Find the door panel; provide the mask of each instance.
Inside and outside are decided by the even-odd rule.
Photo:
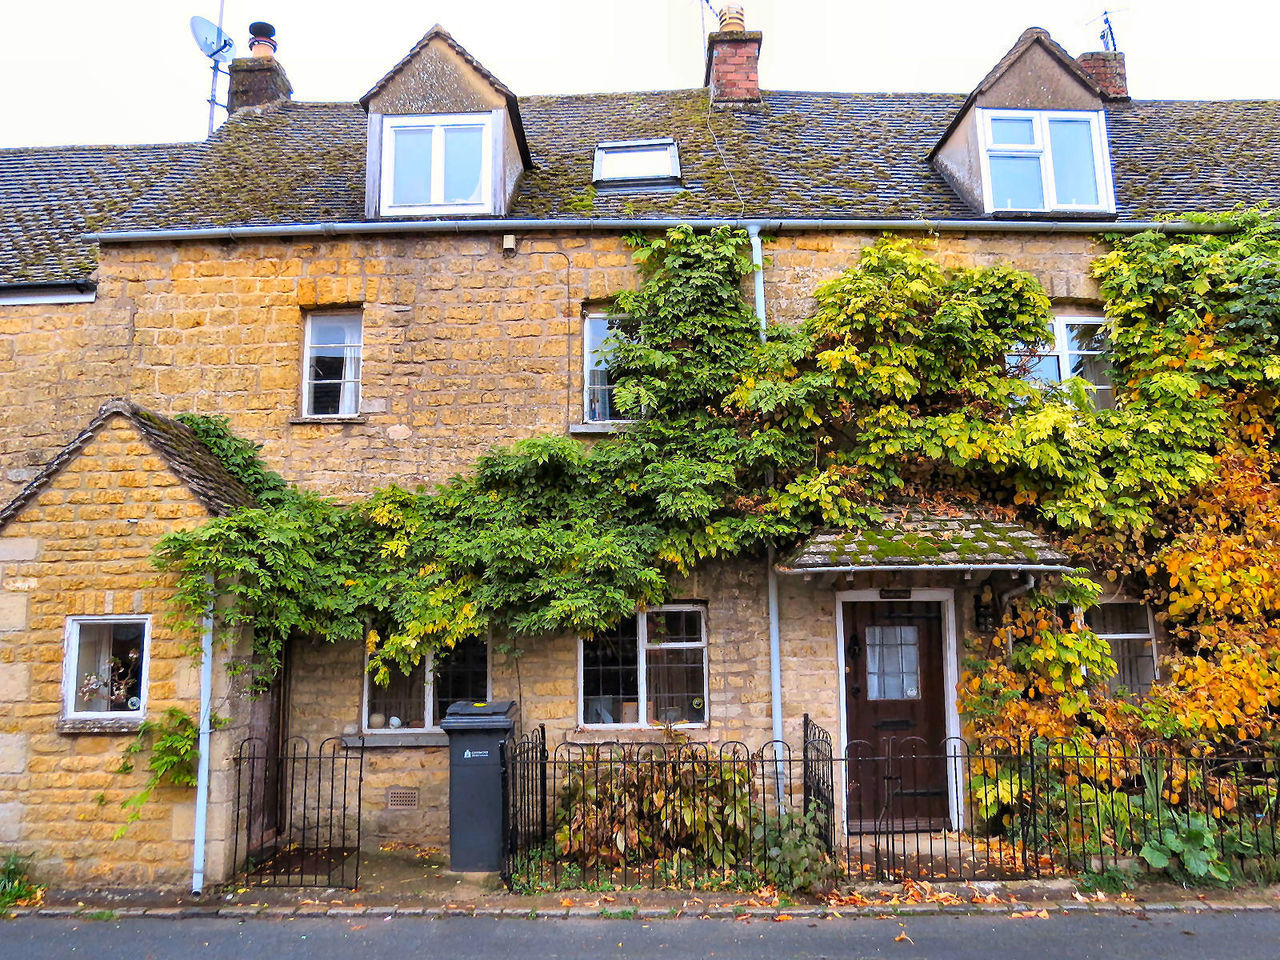
[[[947,825],[946,765],[944,760],[945,706],[941,604],[937,602],[884,601],[844,603],[847,731],[849,739],[849,817],[851,830],[869,830],[879,827],[937,829]]]

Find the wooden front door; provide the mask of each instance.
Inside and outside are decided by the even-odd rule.
[[[850,831],[858,832],[879,829],[941,829],[947,825],[947,784],[945,756],[945,698],[943,662],[942,608],[939,602],[888,601],[844,603],[846,698],[849,767],[848,774]]]

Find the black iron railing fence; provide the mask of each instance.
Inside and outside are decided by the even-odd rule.
[[[338,738],[326,739],[314,748],[305,738],[291,737],[276,750],[264,739],[250,738],[241,743],[236,754],[236,818],[233,856],[237,871],[251,884],[280,886],[355,888],[359,883],[361,807],[364,747],[346,745]]]
[[[716,745],[677,743],[546,744],[542,729],[508,745],[504,755],[507,810],[505,879],[515,889],[610,885],[730,887],[811,877],[816,856],[836,878],[861,879],[1014,879],[1088,871],[1165,869],[1177,876],[1275,875],[1280,849],[1280,756],[1258,744],[1238,743],[1229,753],[1157,742],[1084,751],[1069,741],[966,743],[956,739],[933,745],[910,739],[851,744],[840,756],[826,731],[806,718],[800,752],[776,741],[754,751],[739,742]]]

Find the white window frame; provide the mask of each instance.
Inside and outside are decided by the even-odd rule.
[[[1152,684],[1160,680],[1159,651],[1157,642],[1156,623],[1151,605],[1128,597],[1117,596],[1101,600],[1098,606],[1114,603],[1138,604],[1144,608],[1147,620],[1147,631],[1143,633],[1101,633],[1095,634],[1101,639],[1106,640],[1115,660],[1115,650],[1112,640],[1140,640],[1148,642],[1150,648],[1152,665]]]
[[[305,318],[304,343],[302,362],[302,414],[305,419],[348,419],[360,415],[362,397],[363,351],[363,314],[359,311],[332,311],[309,313]],[[351,411],[343,411],[341,396],[344,388],[340,388],[339,412],[333,413],[318,413],[313,410],[313,387],[316,382],[311,376],[311,359],[312,349],[317,346],[342,346],[348,349],[355,348],[356,377],[345,377],[339,382],[344,385],[352,383],[354,396]],[[339,319],[352,320],[357,324],[360,336],[356,344],[314,344],[313,332],[315,322],[333,321]],[[330,383],[335,381],[320,381]]]
[[[1072,373],[1072,359],[1076,356],[1101,356],[1106,350],[1090,351],[1073,348],[1069,327],[1073,324],[1104,328],[1107,322],[1106,317],[1084,314],[1055,314],[1051,320],[1052,343],[1042,350],[1028,350],[1013,355],[1021,357],[1053,357],[1057,360],[1059,375],[1055,382],[1060,383],[1073,378],[1082,379],[1091,394],[1100,389],[1110,391],[1114,402],[1115,386],[1113,381],[1099,384],[1092,383]]]
[[[592,352],[590,348],[590,328],[592,321],[604,320],[608,327],[609,321],[621,318],[597,311],[584,315],[582,328],[583,380],[583,422],[594,424],[623,424],[635,422],[630,419],[618,417],[604,418],[591,417],[591,402],[592,394],[591,373],[600,368],[592,364]],[[617,385],[610,380],[608,387],[611,402],[609,406],[614,407],[612,400]]]
[[[1115,214],[1115,203],[1105,111],[1055,111],[976,108],[980,161],[985,212],[989,213],[1010,212],[1067,212],[1076,211]],[[1090,123],[1094,156],[1094,166],[1099,203],[1090,205],[1059,203],[1056,196],[1049,128],[1049,120],[1081,120]],[[994,206],[990,159],[993,153],[998,156],[1031,156],[1039,158],[1043,191],[1043,206],[1036,208],[1008,208]],[[1035,142],[1030,145],[993,145],[992,120],[1032,120]]]
[[[493,213],[494,129],[494,115],[490,112],[479,113],[383,116],[381,136],[380,204],[379,212],[384,215],[436,214],[441,213]],[[481,201],[471,203],[446,203],[442,201],[444,186],[444,152],[435,146],[444,142],[443,129],[452,126],[478,126],[482,126],[480,186]],[[394,196],[394,184],[396,129],[432,129],[432,162],[430,192],[433,202],[425,204],[396,204]]]
[[[647,183],[663,184],[676,183],[681,179],[681,171],[678,146],[672,138],[638,140],[601,142],[596,146],[593,159],[593,183],[605,185],[643,185]],[[667,169],[662,172],[639,176],[621,177],[605,177],[604,172],[605,157],[610,153],[619,153],[636,151],[658,153],[658,147],[665,147],[667,155]]]
[[[647,615],[668,612],[697,612],[700,616],[701,642],[672,642],[651,645],[661,649],[702,649],[704,721],[698,722],[680,722],[671,725],[676,728],[695,729],[706,728],[710,726],[709,665],[709,649],[706,606],[699,604],[683,604],[675,603],[644,609],[632,615],[637,618],[636,641],[637,645],[638,699],[636,722],[588,723],[584,721],[584,645],[587,639],[579,636],[577,672],[577,721],[579,729],[652,729],[662,725],[658,722],[649,720],[646,715],[648,694],[647,673],[647,651],[650,646],[647,639]]]
[[[151,615],[100,615],[96,616],[67,616],[64,631],[63,682],[62,684],[63,718],[70,720],[88,719],[101,720],[141,720],[145,718],[148,703],[149,671],[151,655],[152,623]],[[113,711],[76,711],[75,702],[80,671],[78,662],[80,641],[80,629],[83,624],[130,623],[143,625],[143,637],[140,669],[139,708],[134,711],[125,710]]]
[[[370,737],[419,733],[441,733],[442,729],[437,722],[428,721],[427,725],[421,728],[407,727],[393,728],[389,727],[377,728],[370,728],[368,722],[371,684],[373,680],[368,668],[369,664],[369,657],[367,652],[365,656],[361,701],[360,728],[362,735]],[[423,688],[424,704],[424,717],[431,718],[434,710],[434,692],[435,684],[434,655],[428,655],[424,660],[425,671]],[[493,643],[485,640],[486,700],[491,699],[493,686],[492,653]]]

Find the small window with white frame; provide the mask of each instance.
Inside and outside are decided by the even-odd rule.
[[[674,186],[679,184],[681,175],[678,147],[672,138],[660,139],[605,142],[598,144],[595,150],[593,169],[593,181],[597,186],[618,187]]]
[[[490,675],[487,643],[478,639],[467,639],[459,642],[454,648],[432,659],[425,659],[407,673],[393,669],[387,685],[377,684],[365,670],[362,731],[370,736],[437,729],[450,705],[456,702],[488,700],[490,693]]]
[[[1115,213],[1115,207],[1104,111],[1058,111],[977,109],[986,212],[1011,211],[1070,211]]]
[[[699,605],[668,605],[626,618],[617,627],[581,641],[580,694],[580,724],[585,727],[602,726],[701,725],[707,722],[708,675],[705,612]]]
[[[384,116],[382,128],[382,155],[379,211],[384,215],[455,213],[490,213],[493,208],[493,189],[494,118],[492,113]]]
[[[1087,626],[1108,643],[1117,666],[1117,674],[1111,681],[1112,690],[1123,689],[1140,696],[1148,692],[1155,680],[1159,679],[1154,618],[1148,604],[1129,600],[1118,599],[1103,602],[1085,611],[1084,620]]]
[[[616,328],[617,319],[602,313],[591,313],[584,317],[583,353],[584,359],[584,421],[592,423],[629,422],[619,412],[614,400],[616,384],[612,379],[608,366],[611,350],[609,338]]]
[[[351,417],[359,415],[362,354],[362,319],[359,313],[314,313],[307,318],[304,354],[304,417]]]
[[[64,716],[68,719],[141,719],[145,718],[150,644],[150,617],[72,617],[67,620],[64,671]]]
[[[1109,345],[1104,318],[1093,316],[1061,316],[1052,317],[1052,341],[1040,350],[1011,353],[1007,359],[1010,370],[1018,373],[1030,381],[1048,384],[1076,377],[1084,381],[1097,409],[1114,408],[1114,389],[1109,366]]]

